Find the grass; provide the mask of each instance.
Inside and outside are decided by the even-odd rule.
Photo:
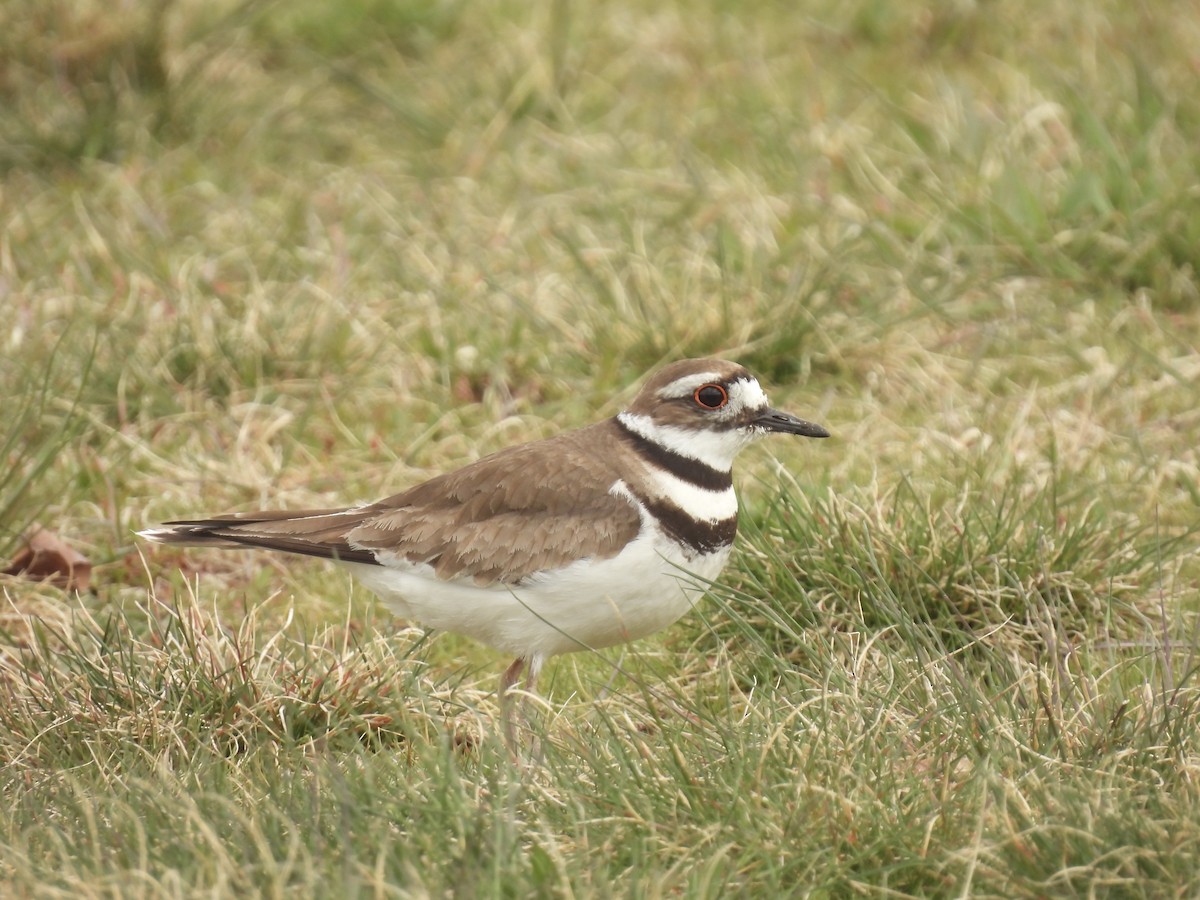
[[[0,309],[3,315],[0,544],[38,520],[95,562],[91,592],[80,597],[6,576],[0,626],[0,893],[22,896],[764,895],[962,897],[1193,896],[1200,887],[1195,681],[1200,344],[1200,106],[1194,87],[1200,17],[1188,6],[1050,3],[569,4],[160,2],[116,18],[91,1],[10,4],[0,16]],[[363,501],[506,445],[613,414],[660,361],[710,352],[741,360],[762,376],[775,403],[830,427],[830,442],[773,442],[738,461],[743,524],[734,561],[701,609],[661,635],[609,653],[562,658],[547,668],[537,717],[544,763],[532,774],[514,767],[492,729],[499,658],[463,640],[405,629],[339,573],[316,562],[141,546],[134,530],[191,512]]]

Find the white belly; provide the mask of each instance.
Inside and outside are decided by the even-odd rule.
[[[687,561],[676,544],[648,528],[616,557],[599,561],[585,560],[536,576],[520,586],[479,586],[470,582],[438,580],[428,566],[399,567],[350,563],[344,564],[397,615],[425,626],[465,635],[515,656],[543,658],[567,652],[605,647],[639,638],[668,626],[692,608],[727,563],[730,547]]]

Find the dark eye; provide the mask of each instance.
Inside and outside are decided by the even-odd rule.
[[[716,384],[704,384],[694,392],[694,400],[700,406],[709,410],[715,410],[724,406],[728,401],[728,394],[723,386]]]

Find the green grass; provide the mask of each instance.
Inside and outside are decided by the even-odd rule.
[[[1187,897],[1200,891],[1196,646],[1200,456],[1200,100],[1194,88],[1200,17],[1188,4],[1065,3],[543,4],[437,2],[157,2],[116,18],[92,0],[9,3],[0,20],[0,397],[0,547],[40,521],[95,562],[92,592],[78,597],[9,576],[0,579],[0,894],[19,896],[644,896]],[[829,442],[775,441],[738,461],[744,524],[734,561],[701,609],[664,633],[624,649],[552,662],[533,723],[545,758],[532,772],[515,767],[495,736],[495,679],[504,661],[462,639],[405,629],[339,572],[314,561],[145,547],[132,532],[160,520],[204,511],[365,501],[503,446],[613,414],[660,361],[713,352],[741,360],[763,377],[775,403],[830,427]]]

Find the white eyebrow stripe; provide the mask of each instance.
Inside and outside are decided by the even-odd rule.
[[[708,372],[684,376],[667,384],[657,392],[659,397],[665,399],[690,396],[701,386],[711,383],[721,383],[720,373]]]

